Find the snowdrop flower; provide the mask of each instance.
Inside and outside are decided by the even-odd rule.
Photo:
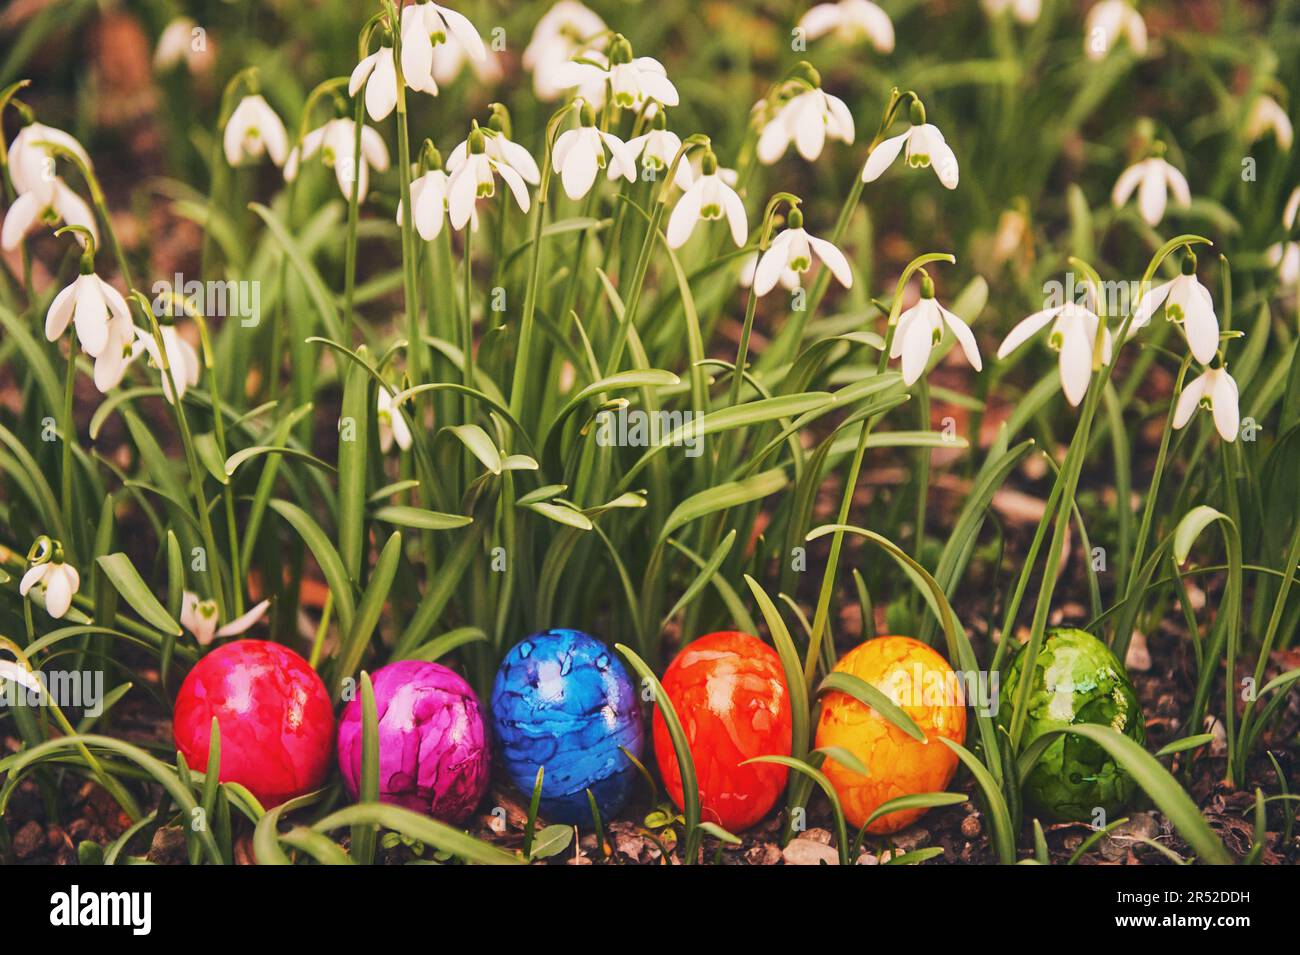
[[[94,359],[93,381],[96,387],[102,394],[107,394],[120,384],[129,366],[145,349],[136,334],[136,328],[132,322],[114,316],[109,322],[107,341],[103,350]]]
[[[56,149],[62,149],[76,156],[87,169],[93,168],[88,154],[84,148],[74,137],[63,131],[34,121],[21,129],[9,146],[9,171],[15,190],[20,194],[39,190],[40,186],[59,180],[54,174],[54,165],[57,154]]]
[[[761,255],[757,251],[744,256],[739,281],[741,287],[749,290],[753,285]],[[786,291],[792,292],[800,287],[800,274],[790,269],[784,269],[777,280]]]
[[[1063,392],[1072,406],[1078,406],[1085,394],[1092,374],[1093,350],[1100,320],[1095,312],[1083,305],[1071,301],[1030,315],[1016,325],[999,347],[997,356],[1000,361],[1051,322],[1052,326],[1048,341],[1050,346],[1059,352],[1059,368]],[[1104,329],[1102,363],[1109,364],[1112,358],[1113,338],[1109,329]]]
[[[600,169],[607,166],[606,150],[613,156],[623,176],[629,181],[635,182],[636,157],[621,139],[596,127],[594,110],[585,102],[581,109],[581,126],[565,131],[555,141],[552,157],[554,167],[560,175],[565,193],[574,201],[583,197],[590,191]]]
[[[1291,121],[1285,110],[1275,99],[1267,95],[1260,95],[1252,103],[1245,122],[1244,135],[1247,143],[1255,143],[1271,133],[1274,137],[1279,149],[1289,151],[1293,143],[1294,133]]]
[[[842,42],[853,42],[864,39],[870,41],[879,53],[890,53],[895,47],[895,34],[891,20],[881,7],[869,0],[839,0],[839,2],[817,4],[807,11],[798,23],[797,28],[802,30],[809,41],[833,32]]]
[[[38,586],[43,593],[46,612],[55,619],[61,619],[70,608],[73,595],[79,590],[80,579],[77,570],[64,562],[62,545],[43,535],[35,541],[28,554],[29,568],[24,575],[19,586],[20,595],[26,597],[33,586]]]
[[[243,97],[231,114],[223,135],[223,144],[226,160],[233,167],[245,161],[257,161],[266,152],[276,166],[283,166],[288,154],[288,137],[283,123],[261,95],[256,94]]]
[[[392,112],[398,100],[397,75],[392,46],[381,46],[377,51],[363,58],[354,69],[350,77],[348,89],[349,96],[355,97],[364,85],[365,89],[365,104],[367,112],[374,122],[382,121]]]
[[[448,209],[452,226],[459,231],[472,219],[476,227],[476,201],[481,198],[491,198],[495,193],[495,179],[498,175],[506,184],[522,212],[528,213],[531,203],[528,188],[521,174],[510,163],[493,158],[487,154],[487,134],[475,123],[466,142],[466,157],[451,174],[448,185]]]
[[[666,118],[663,110],[656,110],[651,122],[654,127],[648,132],[627,141],[627,151],[634,161],[639,156],[643,168],[650,179],[655,181],[670,168],[682,146],[681,138],[666,128]],[[688,188],[694,179],[689,161],[678,162],[673,184],[684,190]],[[611,180],[627,173],[615,152],[611,157],[608,174]]]
[[[1138,193],[1137,204],[1140,215],[1147,224],[1154,227],[1160,223],[1166,210],[1169,190],[1173,192],[1175,203],[1184,208],[1190,204],[1191,196],[1187,181],[1183,174],[1160,156],[1152,156],[1127,168],[1117,180],[1112,193],[1112,203],[1117,208],[1122,207],[1136,189]]]
[[[0,247],[5,251],[14,251],[25,236],[42,224],[53,229],[62,223],[84,227],[97,242],[98,235],[94,214],[90,206],[57,176],[50,181],[38,184],[37,188],[19,194],[6,214],[0,232]]]
[[[62,149],[74,154],[87,169],[92,168],[87,152],[72,136],[60,130],[38,123],[30,123],[16,135],[9,148],[9,174],[17,196],[7,212],[0,233],[0,249],[13,251],[25,236],[42,224],[52,228],[62,223],[81,226],[98,242],[95,216],[90,206],[55,174],[56,149]]]
[[[810,269],[815,254],[845,288],[851,288],[853,283],[852,271],[845,255],[830,242],[812,235],[803,228],[803,214],[797,207],[790,210],[786,229],[774,239],[768,248],[757,261],[753,281],[754,292],[759,296],[766,295],[780,281],[789,289],[788,278],[793,273],[796,288],[800,283],[800,276]]]
[[[493,104],[493,116],[491,126],[479,129],[484,137],[485,153],[492,162],[512,168],[526,183],[536,186],[541,182],[540,171],[535,160],[527,149],[511,140],[508,131],[509,119],[504,107],[499,104]],[[455,175],[465,163],[470,151],[469,147],[470,139],[468,138],[455,147],[448,158],[447,167],[451,175]]]
[[[487,59],[487,51],[477,30],[468,18],[456,11],[432,2],[423,2],[404,7],[401,16],[402,71],[406,83],[413,89],[436,96],[439,88],[433,72],[435,48],[453,38],[469,59],[481,63]]]
[[[743,246],[748,238],[747,217],[743,202],[732,186],[723,181],[714,153],[707,147],[702,160],[700,172],[678,202],[669,220],[666,237],[670,247],[676,249],[685,244],[701,220],[716,220],[726,216],[733,240],[738,248]]]
[[[1142,16],[1127,0],[1103,0],[1090,9],[1085,21],[1085,35],[1084,50],[1088,58],[1095,61],[1103,59],[1113,47],[1117,39],[1123,36],[1135,54],[1142,56],[1147,52],[1147,31]]]
[[[116,322],[131,326],[130,313],[125,299],[119,292],[93,272],[93,261],[88,254],[83,257],[82,274],[57,294],[47,312],[45,330],[47,340],[54,342],[63,335],[71,321],[74,325],[78,340],[83,350],[92,357],[100,355],[108,345],[110,324]]]
[[[1267,250],[1268,261],[1278,270],[1279,278],[1283,286],[1289,288],[1300,284],[1300,241],[1289,239],[1283,242],[1276,243]],[[1289,233],[1294,228],[1300,209],[1300,185],[1293,190],[1284,209],[1283,224]]]
[[[983,0],[983,7],[989,16],[997,16],[1010,12],[1018,22],[1027,25],[1035,23],[1041,15],[1041,0]]]
[[[679,102],[678,90],[668,78],[664,66],[656,59],[649,57],[633,57],[630,43],[620,34],[611,41],[607,65],[599,65],[595,62],[571,61],[554,68],[550,78],[562,88],[583,87],[596,82],[608,82],[615,105],[622,109],[639,110],[648,99],[665,106],[676,106]]]
[[[757,146],[756,155],[764,165],[771,165],[781,158],[793,141],[800,156],[811,162],[819,157],[828,137],[849,144],[853,142],[855,134],[853,118],[844,102],[815,85],[787,99],[763,127]]]
[[[862,180],[868,183],[877,180],[907,146],[904,154],[907,165],[913,168],[933,167],[942,185],[951,190],[958,186],[959,172],[956,157],[937,127],[926,122],[924,106],[917,100],[913,100],[911,111],[911,126],[905,133],[881,141],[869,156],[862,172]]]
[[[191,73],[199,73],[206,69],[211,60],[206,41],[206,32],[191,19],[183,16],[174,19],[163,29],[156,47],[154,57],[154,69],[160,72],[170,70],[184,63]]]
[[[1223,440],[1233,442],[1237,438],[1240,422],[1239,396],[1237,383],[1224,367],[1206,369],[1202,374],[1185,386],[1178,399],[1172,424],[1174,429],[1181,429],[1187,424],[1198,406],[1211,411],[1216,428]]]
[[[555,68],[589,52],[589,47],[608,31],[606,25],[598,15],[576,0],[560,0],[541,17],[522,56],[523,66],[533,73],[535,94],[542,100],[554,100],[565,88],[556,84],[552,76]]]
[[[1143,294],[1136,306],[1131,332],[1148,324],[1156,309],[1163,303],[1167,319],[1181,327],[1187,339],[1191,352],[1198,362],[1208,366],[1213,360],[1219,345],[1219,324],[1210,292],[1199,281],[1195,273],[1196,259],[1190,252],[1184,260],[1181,275]]]
[[[395,442],[401,451],[408,451],[412,445],[412,435],[404,417],[393,400],[395,396],[386,385],[378,389],[377,419],[378,417],[380,446],[383,453],[388,453]]]
[[[301,160],[311,158],[319,152],[324,165],[334,169],[339,186],[345,199],[350,199],[352,188],[352,175],[356,163],[353,153],[355,126],[353,119],[344,117],[331,120],[309,133],[303,140],[301,151],[296,147],[289,154],[284,169],[286,181],[293,181],[297,176]],[[361,132],[361,160],[358,167],[357,197],[359,202],[363,201],[367,193],[370,167],[380,172],[386,171],[389,165],[389,155],[383,139],[374,128],[363,125]]]
[[[160,330],[167,365],[171,374],[163,379],[163,392],[168,401],[174,404],[176,392],[183,398],[186,389],[198,384],[200,372],[199,358],[195,350],[173,326],[163,325]],[[151,332],[136,327],[135,333],[138,344],[135,354],[141,349],[148,355],[150,366],[162,370],[163,362],[158,346]]]
[[[890,359],[902,357],[902,372],[904,383],[911,386],[925,371],[931,352],[942,341],[945,325],[952,332],[971,366],[977,371],[982,370],[982,361],[975,338],[968,325],[959,317],[939,304],[935,298],[933,281],[922,271],[921,299],[899,317],[890,351]]]
[[[414,224],[421,238],[426,241],[432,241],[441,233],[446,215],[449,176],[440,167],[430,170],[412,181],[410,188],[414,214]],[[403,206],[399,200],[396,218],[397,224],[401,226],[403,219]]]
[[[186,590],[183,594],[180,623],[194,635],[199,645],[208,646],[214,638],[233,636],[244,633],[265,616],[270,600],[263,600],[239,617],[224,626],[218,627],[218,606],[212,599],[201,600],[196,593]]]

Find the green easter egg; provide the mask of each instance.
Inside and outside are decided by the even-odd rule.
[[[1100,640],[1083,630],[1063,629],[1048,633],[1034,666],[1021,745],[1026,746],[1042,733],[1081,723],[1108,725],[1140,744],[1145,744],[1145,724],[1135,689],[1122,664]],[[1100,746],[1087,739],[1065,734],[1052,742],[1025,781],[1023,792],[1029,809],[1045,821],[1093,821],[1097,808],[1103,809],[1109,822],[1134,796],[1137,787],[1130,775]],[[1022,652],[1014,659],[1001,687],[998,722],[1008,729],[1012,722],[1026,655]]]

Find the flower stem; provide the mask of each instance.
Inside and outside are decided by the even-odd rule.
[[[204,364],[208,379],[208,386],[213,415],[215,441],[223,462],[228,456],[220,389],[215,370],[215,356],[205,318],[197,313],[193,316],[199,331]],[[244,585],[241,569],[241,545],[236,517],[233,486],[228,482],[223,485],[222,492],[226,522],[231,569],[231,588],[234,606],[231,619],[244,613]]]
[[[413,226],[413,206],[411,194],[411,167],[406,88],[401,62],[401,46],[400,31],[395,29],[393,56],[396,73],[397,99],[396,107],[399,185],[402,208],[401,235],[402,243],[403,288],[408,331],[407,362],[408,371],[412,380],[419,383],[422,379],[423,353],[416,285],[417,251]]]
[[[132,290],[131,297],[146,317],[157,352],[165,394],[170,384],[171,393],[175,400],[171,402],[181,436],[201,535],[208,553],[209,573],[216,575],[211,590],[218,607],[219,619],[230,620],[218,559],[219,554],[203,487],[203,470],[200,465],[176,380],[172,373],[166,349],[156,317],[147,299],[136,290]]]
[[[359,185],[361,161],[361,136],[364,119],[364,106],[365,84],[357,93],[354,108],[353,166],[349,191],[344,280],[344,345],[352,347],[354,316],[354,299],[356,274],[359,210]]]
[[[76,438],[73,404],[76,374],[76,360],[77,344],[70,338],[63,407],[63,435],[61,481],[61,499],[63,520],[67,537],[64,544],[68,551],[69,558],[75,562],[76,550],[75,542],[78,535],[75,520],[73,496],[73,462],[72,445]]]

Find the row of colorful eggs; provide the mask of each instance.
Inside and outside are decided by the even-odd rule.
[[[491,700],[491,722],[501,764],[517,789],[531,794],[539,767],[544,767],[541,812],[549,820],[585,825],[591,818],[588,791],[606,819],[626,803],[645,747],[640,698],[624,666],[605,643],[577,630],[554,629],[530,636],[509,651],[496,674]],[[299,655],[279,644],[243,639],[206,654],[188,675],[177,697],[173,726],[177,745],[191,767],[206,767],[211,721],[216,716],[221,728],[221,780],[241,782],[270,807],[323,784],[336,743],[330,698],[318,675]],[[704,818],[738,833],[767,816],[787,784],[785,766],[747,762],[758,756],[791,754],[791,705],[782,665],[771,647],[745,633],[719,632],[692,641],[675,658],[661,680],[684,729],[695,766]],[[922,730],[928,742],[918,741],[851,696],[834,691],[823,698],[815,739],[817,749],[843,748],[870,770],[866,777],[827,757],[823,766],[852,825],[860,827],[881,804],[899,796],[943,790],[956,770],[953,750],[929,741],[937,735],[959,742],[966,736],[966,714],[962,699],[908,691],[905,687],[955,686],[954,672],[935,650],[909,637],[882,637],[864,642],[835,666],[889,694]],[[386,665],[372,675],[378,721],[380,799],[452,822],[463,821],[483,798],[490,776],[489,736],[478,698],[465,680],[441,664],[407,660]],[[1080,630],[1052,633],[1035,664],[1027,724],[1031,736],[1073,722],[1095,722],[1095,706],[1122,707],[1121,728],[1140,742],[1144,724],[1123,669],[1101,642]],[[1063,736],[1050,748],[1026,783],[1026,796],[1037,813],[1048,819],[1087,818],[1098,805],[1113,814],[1133,793],[1132,780],[1098,747]],[[337,731],[338,762],[348,791],[357,796],[362,758],[361,701],[355,698],[345,707]],[[653,720],[654,751],[665,787],[677,806],[683,805],[682,779],[666,725],[657,708]],[[887,834],[909,825],[924,813],[920,809],[894,812],[873,822],[870,831]],[[1003,699],[1011,701],[1022,675],[1018,657],[1008,675]]]

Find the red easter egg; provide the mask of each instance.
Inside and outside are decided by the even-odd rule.
[[[703,818],[735,833],[758,823],[772,808],[786,786],[788,769],[774,764],[740,764],[759,755],[790,755],[792,734],[791,706],[784,672],[776,652],[756,637],[740,632],[725,631],[706,635],[683,647],[666,671],[661,682],[682,724],[695,765],[700,792]],[[665,722],[657,708],[653,720],[654,746],[659,769],[668,793],[679,807],[683,806],[683,788],[677,760]]]
[[[215,716],[220,728],[220,781],[242,783],[268,808],[321,786],[331,762],[334,733],[333,707],[325,686],[315,670],[299,654],[279,644],[258,640],[239,640],[221,646],[204,656],[189,673],[178,692],[173,715],[174,738],[189,767],[202,772],[208,766],[211,723]]]

